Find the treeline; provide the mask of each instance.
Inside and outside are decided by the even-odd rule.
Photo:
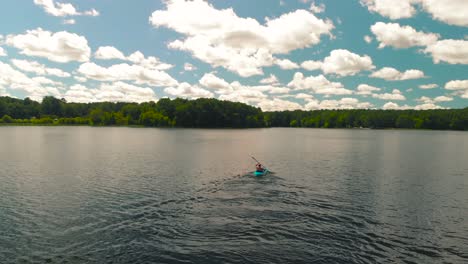
[[[301,127],[324,128],[372,128],[377,129],[392,128],[415,129],[459,130],[468,130],[468,108],[462,109],[452,109],[446,110],[442,109],[432,110],[327,110],[305,111],[293,111],[271,112],[265,113],[265,119],[268,126],[277,127]]]
[[[45,97],[41,103],[26,98],[22,100],[9,97],[0,97],[0,123],[32,124],[47,125],[83,125],[106,126],[130,126],[128,125],[155,127],[194,127],[207,128],[230,127],[235,128],[264,127],[263,112],[259,109],[245,104],[206,98],[194,100],[178,99],[171,100],[166,98],[161,99],[157,102],[135,103],[114,103],[110,102],[90,103],[70,103],[65,100],[52,97]]]
[[[194,100],[162,98],[158,102],[134,103],[113,103],[109,102],[93,103],[70,103],[65,100],[52,97],[45,97],[41,103],[32,100],[28,98],[23,100],[9,97],[0,97],[0,123],[6,124],[69,125],[120,126],[179,127],[220,128],[291,127],[340,128],[388,128],[468,130],[468,108],[461,109],[441,110],[332,110],[263,112],[258,108],[241,103],[206,98]]]

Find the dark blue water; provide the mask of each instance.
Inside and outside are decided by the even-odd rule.
[[[64,127],[0,127],[0,263],[468,263],[468,132],[294,129],[202,130]],[[263,177],[252,177],[255,163],[248,155],[253,155],[276,173]]]

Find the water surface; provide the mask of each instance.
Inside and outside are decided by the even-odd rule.
[[[468,134],[464,132],[387,130],[263,129],[239,130],[144,129],[124,128],[57,127],[0,127],[0,263],[286,263],[468,263]],[[248,173],[255,168],[250,153],[276,173],[265,177],[253,177]]]

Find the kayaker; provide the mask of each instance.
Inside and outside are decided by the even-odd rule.
[[[259,172],[263,172],[264,170],[263,166],[259,163],[257,163],[256,166],[256,171]]]

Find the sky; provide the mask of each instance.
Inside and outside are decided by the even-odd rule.
[[[118,0],[4,0],[0,9],[0,96],[27,97],[39,101],[45,96],[64,98],[69,102],[135,102],[156,101],[161,98],[214,98],[245,103],[270,111],[276,110],[357,109],[419,109],[459,108],[468,107],[468,0],[452,0],[249,0],[150,0],[140,1]]]

